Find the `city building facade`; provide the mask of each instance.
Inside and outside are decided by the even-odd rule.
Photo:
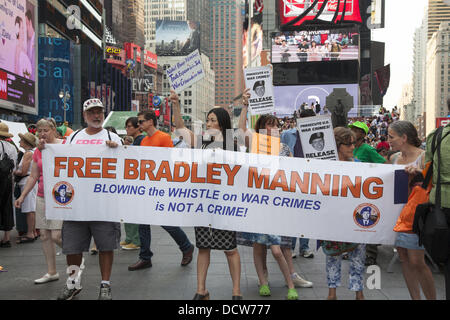
[[[427,44],[426,73],[426,133],[428,134],[436,128],[436,118],[446,117],[448,113],[446,102],[450,94],[450,89],[449,85],[450,81],[450,52],[449,47],[450,43],[449,39],[450,33],[450,22],[441,22],[439,29],[433,35]]]

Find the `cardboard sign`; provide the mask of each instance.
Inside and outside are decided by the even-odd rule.
[[[273,114],[275,111],[274,102],[273,87],[272,72],[270,67],[266,66],[267,67],[249,68],[245,69],[244,71],[246,86],[248,88],[250,88],[251,95],[249,101],[249,110],[252,115],[265,114]]]
[[[198,50],[196,50],[181,61],[172,66],[166,70],[166,74],[168,79],[171,86],[174,90],[178,94],[187,88],[191,86],[205,77],[205,73],[203,67],[200,54]]]
[[[278,156],[280,151],[280,138],[256,133],[253,133],[252,140],[252,142],[251,153],[271,155]]]
[[[332,121],[330,116],[318,116],[312,117],[297,119],[297,127],[299,131],[303,152],[305,158],[312,158],[326,160],[338,160],[338,155],[336,143],[333,130]]]

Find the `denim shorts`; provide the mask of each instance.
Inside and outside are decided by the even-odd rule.
[[[424,250],[424,246],[419,246],[418,240],[419,240],[418,236],[416,234],[406,233],[398,233],[397,236],[394,246],[408,249],[417,250]]]
[[[83,252],[89,252],[89,250],[92,236],[99,252],[105,252],[112,251],[118,248],[121,234],[120,223],[112,222],[88,222],[64,221],[62,228],[62,242],[63,254],[68,255],[80,254]]]

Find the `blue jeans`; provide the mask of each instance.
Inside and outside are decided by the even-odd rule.
[[[307,238],[299,238],[300,248],[299,247],[299,252],[302,253],[302,252],[310,249],[309,246],[309,239]],[[292,249],[294,252],[296,246],[297,238],[292,238]]]
[[[139,258],[144,261],[150,261],[153,254],[150,248],[151,244],[151,230],[150,225],[139,225],[139,236],[141,245],[140,248]],[[191,248],[192,245],[184,231],[180,227],[162,226],[162,228],[166,230],[175,241],[178,245],[180,250],[184,252]]]

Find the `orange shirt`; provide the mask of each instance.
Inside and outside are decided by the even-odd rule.
[[[151,137],[147,136],[143,139],[140,145],[140,146],[161,147],[173,147],[173,143],[171,139],[170,135],[158,130]]]

